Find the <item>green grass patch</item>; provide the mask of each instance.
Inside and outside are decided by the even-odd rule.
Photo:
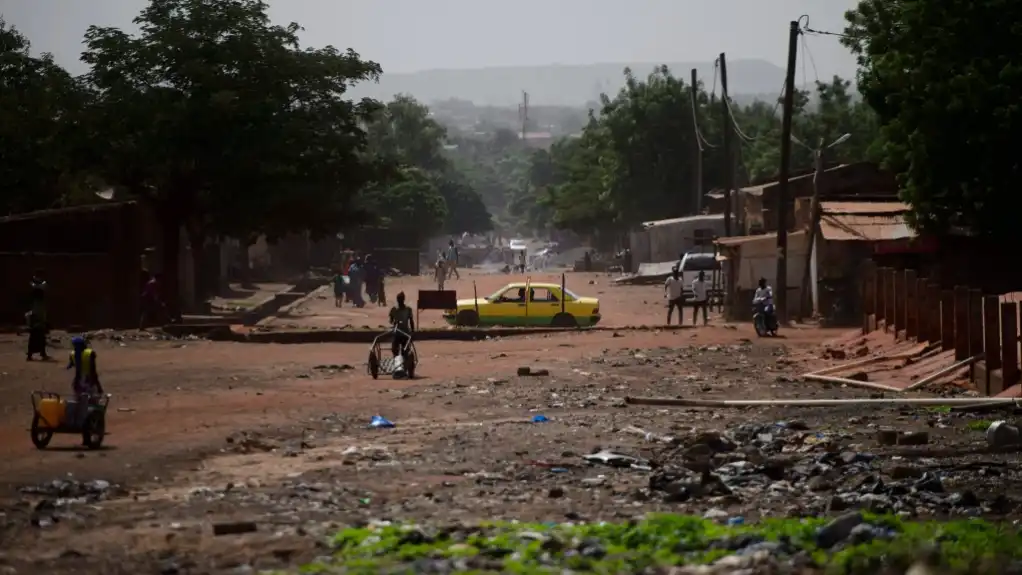
[[[972,420],[967,423],[967,428],[973,431],[985,432],[990,426],[992,422],[988,420]]]
[[[1022,537],[1017,530],[979,520],[948,522],[905,522],[890,516],[865,516],[877,535],[857,541],[848,540],[827,550],[817,545],[817,532],[828,519],[770,519],[757,524],[728,527],[698,518],[673,515],[659,515],[637,522],[570,525],[511,523],[437,529],[404,525],[344,529],[333,538],[334,553],[329,560],[303,567],[299,572],[313,574],[370,573],[416,573],[437,569],[456,572],[537,574],[560,573],[566,569],[581,573],[637,573],[662,567],[712,563],[730,555],[769,554],[783,563],[794,558],[812,564],[822,573],[875,575],[885,569],[906,569],[926,552],[937,560],[946,573],[996,573],[1022,558]]]

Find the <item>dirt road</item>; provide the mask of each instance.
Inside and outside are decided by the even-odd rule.
[[[719,398],[862,397],[865,392],[796,382],[794,377],[817,359],[818,344],[842,334],[823,330],[790,330],[784,339],[757,339],[748,326],[715,326],[673,332],[633,331],[544,335],[469,342],[422,342],[420,375],[415,381],[373,380],[364,373],[366,346],[345,344],[269,345],[138,339],[130,334],[96,341],[106,387],[113,395],[107,450],[79,451],[75,437],[55,437],[53,450],[35,451],[26,431],[31,416],[28,395],[34,389],[66,390],[70,382],[62,363],[25,363],[20,340],[0,339],[0,455],[4,462],[0,508],[0,569],[2,573],[236,573],[291,567],[328,552],[322,543],[338,526],[374,520],[468,521],[499,518],[571,521],[631,518],[654,510],[755,518],[772,514],[821,514],[863,505],[916,516],[959,512],[1009,516],[1018,510],[1013,496],[998,501],[989,477],[996,473],[1004,483],[1017,477],[1006,456],[967,456],[919,462],[878,449],[873,438],[879,426],[929,432],[932,443],[968,447],[983,441],[965,419],[927,411],[888,409],[863,414],[861,408],[794,410],[781,407],[723,411],[669,410],[623,406],[627,394]],[[676,465],[700,455],[727,484],[717,490],[694,489]],[[947,487],[926,497],[877,489],[868,479],[885,477],[888,486],[921,481],[937,468]],[[634,296],[622,298],[596,280],[584,285],[637,314],[658,295],[656,288],[634,288]],[[587,463],[582,456],[606,449],[655,462],[656,471]],[[397,423],[394,429],[368,429],[373,414]],[[672,448],[629,428],[676,437]],[[338,322],[330,302],[324,318],[309,314],[309,322]],[[548,370],[546,376],[517,376],[522,366]],[[216,536],[220,529],[254,532]],[[615,321],[632,323],[622,311]]]
[[[650,325],[662,325],[666,319],[666,303],[663,286],[618,286],[611,283],[615,275],[600,273],[569,273],[565,275],[567,287],[580,295],[600,298],[602,319],[600,325],[614,327]],[[360,309],[347,305],[337,309],[331,294],[312,300],[292,317],[275,321],[274,325],[279,327],[352,328],[376,328],[386,325],[388,308],[369,305]],[[457,291],[459,298],[472,298],[475,293],[482,297],[488,296],[509,283],[527,281],[561,283],[561,273],[497,274],[461,269],[462,278],[448,281],[444,288]],[[388,278],[386,288],[391,305],[396,294],[403,291],[410,305],[414,306],[417,291],[437,289],[429,277],[410,277]],[[445,326],[439,311],[423,311],[421,315],[422,327],[440,327]],[[685,324],[692,324],[691,310],[686,310]]]

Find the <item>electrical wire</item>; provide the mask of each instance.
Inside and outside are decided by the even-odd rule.
[[[808,60],[813,70],[815,78],[815,82],[818,84],[820,80],[814,57],[813,56],[810,50],[804,34],[800,34],[800,38],[803,49],[804,56],[803,59],[803,85],[807,84],[805,76],[805,66],[806,60]]]
[[[807,27],[802,27],[801,31],[812,35],[823,36],[829,36],[841,38],[846,39],[853,38],[846,34],[827,31],[817,30]]]

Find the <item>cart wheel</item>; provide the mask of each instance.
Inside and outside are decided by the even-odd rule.
[[[91,413],[87,418],[82,431],[83,445],[89,449],[99,449],[102,445],[105,435],[105,414],[99,413]]]
[[[37,414],[33,419],[31,427],[31,438],[32,442],[36,448],[41,450],[46,448],[52,439],[53,435],[53,431],[47,428],[40,427],[41,419]]]
[[[417,354],[413,349],[408,355],[405,362],[405,366],[408,379],[415,379],[415,371],[417,363]]]
[[[373,379],[378,379],[380,371],[380,361],[378,355],[372,351],[370,351],[368,362],[368,366],[369,372]]]

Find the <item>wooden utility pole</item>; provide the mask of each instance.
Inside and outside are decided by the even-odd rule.
[[[729,108],[726,59],[725,53],[720,53],[719,59],[722,93],[721,103],[722,115],[722,143],[724,162],[724,235],[728,237],[732,236],[732,199],[733,177],[733,166],[731,148],[731,142],[732,120]]]
[[[695,145],[694,148],[693,168],[694,180],[693,184],[695,197],[694,200],[695,213],[698,214],[702,213],[703,180],[702,167],[702,144],[698,127],[698,97],[697,68],[691,69],[691,106]]]
[[[776,312],[779,322],[786,322],[788,317],[787,298],[787,261],[789,194],[789,173],[790,169],[792,120],[794,100],[796,67],[799,26],[797,21],[790,22],[788,54],[783,108],[781,144],[781,162],[778,181],[778,195],[776,203],[777,240],[776,297]]]
[[[824,149],[822,138],[818,149],[814,151],[815,166],[813,182],[813,194],[807,250],[805,260],[805,265],[801,285],[801,294],[799,312],[800,318],[807,314],[811,317],[816,311],[815,306],[815,298],[811,298],[811,267],[813,262],[814,248],[822,216],[821,191],[824,175]]]
[[[523,100],[520,106],[520,111],[522,126],[521,133],[522,144],[528,143],[526,141],[526,135],[528,131],[528,114],[529,96],[527,92],[523,91]]]

